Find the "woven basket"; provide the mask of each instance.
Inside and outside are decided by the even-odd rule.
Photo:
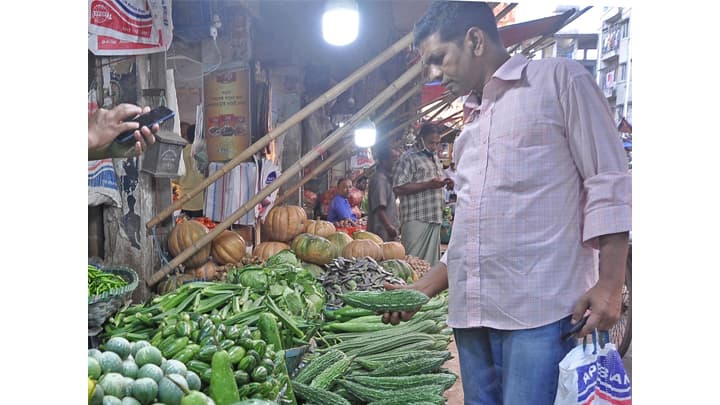
[[[107,267],[101,268],[104,272],[116,274],[122,277],[128,284],[124,287],[103,292],[102,294],[88,297],[88,329],[101,327],[106,320],[116,312],[124,305],[129,302],[133,291],[138,287],[138,275],[134,270],[128,267],[116,266]]]

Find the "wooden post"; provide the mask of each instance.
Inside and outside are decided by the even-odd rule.
[[[281,124],[224,165],[221,169],[209,176],[198,186],[194,189],[186,191],[184,195],[145,224],[148,230],[162,221],[185,203],[208,187],[239,164],[247,160],[260,151],[271,141],[281,135],[308,116],[313,112],[336,98],[358,81],[366,76],[402,50],[411,45],[413,34],[409,33],[372,60],[351,74],[345,79],[310,103]]]
[[[164,276],[210,242],[225,229],[252,209],[265,198],[285,183],[327,150],[338,141],[362,120],[385,102],[400,89],[421,73],[421,64],[416,64],[407,71],[366,105],[352,117],[348,124],[336,130],[318,145],[304,156],[295,164],[289,168],[273,182],[251,198],[243,205],[211,231],[182,252],[166,265],[157,272],[146,282],[151,287],[161,280]]]

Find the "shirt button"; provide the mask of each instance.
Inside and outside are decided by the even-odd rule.
[[[487,144],[487,138],[486,138],[482,140],[482,142],[483,144]]]

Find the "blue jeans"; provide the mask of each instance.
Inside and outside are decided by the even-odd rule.
[[[556,394],[559,370],[557,365],[576,344],[576,339],[561,340],[561,335],[571,329],[570,316],[555,322],[538,328],[522,330],[499,330],[488,328],[453,329],[458,350],[465,405],[552,405]]]

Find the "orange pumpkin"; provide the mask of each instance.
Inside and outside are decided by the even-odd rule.
[[[222,265],[240,263],[242,259],[246,254],[246,243],[242,236],[238,233],[233,231],[225,230],[212,241],[211,254],[214,260]]]
[[[373,233],[368,231],[354,231],[352,237],[356,240],[364,239],[367,240],[371,240],[375,242],[379,245],[383,243],[384,242],[382,238],[376,234]]]
[[[354,240],[345,232],[335,232],[326,238],[333,244],[333,258],[342,256],[343,250],[347,244]]]
[[[328,240],[326,238],[308,233],[304,233],[297,236],[293,241],[291,247],[296,256],[302,260],[307,262],[319,265],[324,265],[330,263],[334,257],[333,254],[333,244]]]
[[[191,246],[209,232],[207,228],[200,222],[193,220],[178,222],[168,236],[168,248],[173,256],[177,256]],[[211,244],[207,244],[182,263],[188,268],[196,268],[201,266],[207,262],[210,254]]]
[[[264,221],[263,228],[268,237],[269,241],[273,241],[288,242],[301,233],[305,232],[305,223],[307,220],[307,215],[302,207],[290,205],[286,206],[276,206],[271,209]]]
[[[404,259],[406,252],[404,246],[399,242],[393,241],[391,242],[385,242],[380,245],[383,251],[383,256],[384,260],[395,259]]]
[[[285,249],[290,249],[290,246],[288,244],[281,242],[261,242],[254,248],[253,252],[253,256],[259,257],[262,261],[267,261],[268,258],[281,251]]]
[[[197,268],[193,272],[195,279],[206,280],[210,281],[215,279],[217,275],[219,269],[216,263],[210,260],[203,265]]]
[[[336,232],[336,228],[333,223],[323,220],[307,220],[305,232],[306,233],[317,235],[326,238]]]
[[[367,239],[357,239],[347,244],[343,250],[343,257],[348,258],[360,258],[368,256],[376,260],[382,260],[382,248],[378,244],[371,240]]]

